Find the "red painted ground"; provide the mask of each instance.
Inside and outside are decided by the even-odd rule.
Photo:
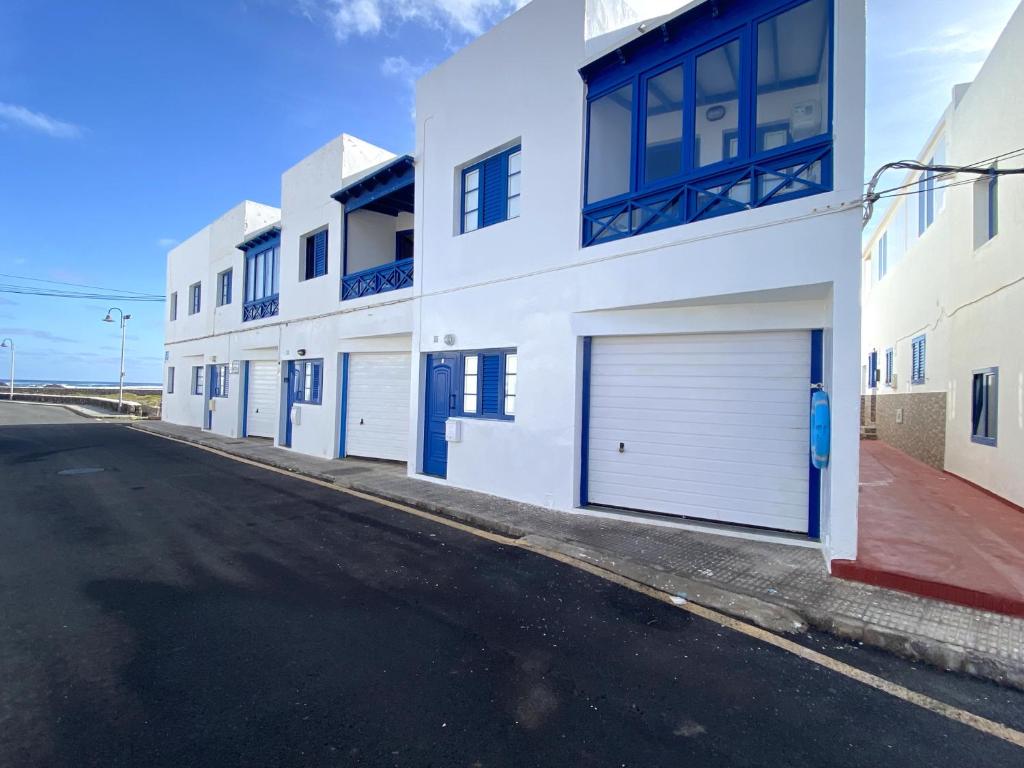
[[[862,440],[858,560],[833,562],[833,575],[998,612],[1024,616],[1024,512],[952,476],[932,468],[883,443]]]

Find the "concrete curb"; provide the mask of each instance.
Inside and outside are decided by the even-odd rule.
[[[1024,670],[983,652],[908,632],[899,632],[857,618],[823,610],[813,605],[797,605],[784,601],[773,602],[707,582],[636,563],[622,560],[621,556],[573,541],[565,541],[530,532],[516,526],[492,520],[469,509],[454,509],[441,503],[382,489],[325,473],[311,472],[288,462],[231,452],[189,436],[168,435],[141,422],[129,425],[131,429],[220,451],[260,464],[400,504],[491,533],[518,540],[527,548],[542,553],[546,551],[586,563],[660,591],[780,634],[800,633],[812,628],[846,640],[881,649],[908,660],[925,662],[942,669],[986,680],[1024,691]]]

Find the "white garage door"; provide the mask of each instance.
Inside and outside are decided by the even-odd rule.
[[[277,363],[272,361],[250,361],[249,368],[246,432],[248,436],[274,438],[278,428],[278,413],[280,394],[279,368]]]
[[[410,370],[411,360],[409,353],[352,353],[349,358],[347,396],[346,455],[404,461],[408,455]]]
[[[592,341],[588,478],[589,503],[791,531],[808,531],[809,399],[811,340],[810,332],[767,332],[759,333],[596,338]]]

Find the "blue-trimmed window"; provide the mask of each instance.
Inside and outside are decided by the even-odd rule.
[[[584,68],[582,73],[588,82],[586,177],[583,212],[583,245],[588,245],[832,190],[832,0],[765,0],[761,3],[718,5],[706,4],[651,32],[623,49]]]
[[[888,348],[885,352],[885,384],[890,387],[893,387],[894,364],[894,348]]]
[[[219,273],[217,279],[217,306],[224,306],[230,304],[232,299],[232,280],[233,270],[229,269]]]
[[[175,376],[175,366],[168,366],[167,371],[167,375],[166,394],[174,394]]]
[[[296,378],[294,384],[295,402],[309,404],[322,404],[322,381],[323,359],[301,360],[293,362],[293,371]]]
[[[507,220],[518,217],[520,213],[521,175],[521,147],[517,146],[493,155],[462,170],[460,232],[466,233]]]
[[[460,353],[461,391],[458,396],[458,415],[467,417],[510,420],[514,418],[516,410],[518,355],[515,349],[469,351]]]
[[[170,321],[175,321],[177,318],[177,308],[178,304],[177,300],[178,296],[177,292],[172,292],[170,296],[169,305],[169,317]]]
[[[998,423],[998,368],[993,367],[974,371],[972,382],[972,442],[993,446],[997,445]]]
[[[201,283],[195,283],[190,286],[189,291],[189,314],[191,315],[198,314],[201,309]]]
[[[204,385],[203,366],[192,366],[191,391],[193,395],[203,395],[204,391]]]
[[[922,335],[913,339],[911,343],[911,384],[924,384],[926,375],[926,337]]]
[[[945,194],[944,186],[948,181],[948,177],[942,177],[942,173],[924,172],[918,180],[918,215],[919,221],[918,234],[922,235],[934,222],[937,215],[943,207]],[[944,165],[946,156],[945,147],[945,141],[944,137],[939,140],[935,153],[927,161],[926,165]]]
[[[303,247],[304,255],[304,266],[302,279],[307,280],[326,275],[328,271],[328,230],[325,228],[317,232],[307,235],[304,239]]]
[[[878,355],[877,351],[872,351],[868,356],[867,360],[868,382],[868,388],[873,389],[877,387],[878,383]]]
[[[215,398],[224,398],[228,397],[229,391],[229,364],[219,364],[211,366],[210,393],[210,397]]]
[[[279,285],[279,239],[274,239],[247,250],[245,265],[245,299],[243,307],[243,321],[260,319],[277,315],[279,307],[278,297]]]

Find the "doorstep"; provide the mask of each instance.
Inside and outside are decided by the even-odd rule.
[[[800,632],[808,626],[945,668],[1024,689],[1024,620],[831,577],[826,571],[820,551],[778,543],[738,538],[614,517],[563,513],[411,477],[402,465],[352,459],[338,460],[317,459],[266,444],[251,444],[160,421],[137,422],[130,428],[203,446],[395,502],[517,540],[522,546],[578,560],[669,594],[748,621],[776,632]]]

